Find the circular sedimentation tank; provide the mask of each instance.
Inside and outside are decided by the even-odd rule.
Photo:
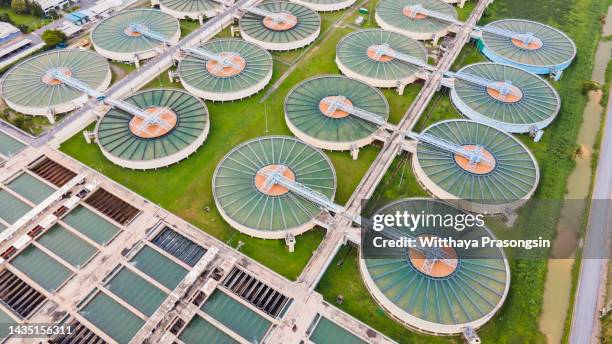
[[[353,5],[357,0],[292,0],[290,1],[307,7],[313,10],[320,12],[336,11],[344,9],[349,7]]]
[[[115,164],[127,168],[142,170],[164,167],[178,162],[186,158],[197,150],[204,142],[208,134],[210,125],[208,112],[204,102],[184,91],[176,89],[156,89],[139,92],[125,99],[126,102],[139,108],[148,113],[155,115],[155,120],[148,121],[119,109],[115,108],[106,113],[98,123],[96,129],[97,141],[105,157]]]
[[[386,55],[377,54],[377,47],[385,47],[423,61],[427,61],[427,52],[421,43],[394,32],[376,29],[357,31],[349,34],[341,39],[336,48],[336,63],[342,73],[350,77],[355,78],[376,87],[392,88],[402,84],[408,84],[413,82],[417,79],[416,74],[419,68]]]
[[[431,334],[446,335],[460,334],[465,327],[479,328],[492,318],[502,305],[508,293],[510,282],[510,270],[506,257],[500,248],[477,247],[468,249],[453,247],[441,248],[448,260],[439,259],[430,264],[426,263],[426,254],[411,248],[398,250],[385,257],[365,254],[363,259],[359,259],[361,274],[368,289],[380,306],[394,317],[413,329]],[[458,216],[466,216],[462,211],[445,203],[430,199],[404,199],[388,204],[375,213],[392,215],[406,212],[412,214],[436,214]],[[475,226],[461,232],[434,224],[417,226],[413,231],[404,227],[398,229],[406,237],[450,237],[467,240],[473,239],[480,240],[484,237],[494,238],[493,234],[484,226],[480,227]]]
[[[266,183],[268,173],[277,172],[287,179],[294,181],[322,194],[332,201],[336,190],[336,177],[332,164],[323,152],[293,137],[277,136],[268,136],[254,139],[241,144],[230,151],[218,165],[213,177],[213,193],[217,208],[225,220],[236,229],[251,236],[269,239],[283,239],[288,234],[298,235],[314,227],[314,219],[322,212],[319,207],[280,185]]]
[[[221,3],[213,0],[159,0],[159,4],[160,10],[178,19],[197,19],[201,17],[208,18],[216,16],[223,7]]]
[[[284,51],[297,49],[308,45],[314,41],[318,36],[320,32],[321,20],[318,13],[304,6],[294,3],[283,1],[275,1],[261,4],[255,7],[269,12],[282,14],[285,19],[281,21],[272,18],[264,17],[247,12],[241,17],[239,25],[241,34],[244,39],[259,45],[266,49],[274,51]]]
[[[295,136],[316,147],[331,150],[350,150],[364,146],[374,141],[373,136],[380,126],[338,109],[331,104],[336,101],[367,111],[386,121],[389,114],[389,107],[386,99],[380,91],[360,81],[342,76],[326,75],[312,78],[297,85],[290,91],[285,100],[285,119],[290,129]]]
[[[149,9],[136,9],[119,13],[111,17],[105,19],[96,25],[91,34],[92,43],[96,51],[105,57],[112,60],[131,62],[151,58],[158,54],[158,49],[164,46],[162,42],[155,40],[144,35],[137,30],[137,26],[141,26],[164,37],[166,39],[173,43],[177,43],[180,38],[180,26],[178,20],[170,15],[157,10]]]
[[[527,20],[517,19],[502,19],[485,25],[478,46],[482,53],[493,62],[510,64],[536,74],[549,74],[562,71],[571,64],[576,54],[576,48],[574,42],[563,32],[547,25]],[[501,30],[516,34],[512,37],[490,32],[486,30]]]
[[[220,39],[203,44],[200,49],[231,59],[232,65],[225,66],[213,60],[205,61],[201,57],[189,55],[179,63],[178,72],[182,85],[191,93],[204,99],[216,101],[228,101],[240,99],[250,96],[260,91],[270,82],[273,71],[273,63],[271,54],[266,50],[252,43],[239,39]]]
[[[553,87],[539,76],[509,65],[492,63],[479,63],[464,67],[457,74],[464,74],[490,80],[491,86],[485,87],[457,78],[451,91],[451,99],[459,111],[470,119],[490,125],[507,132],[516,133],[527,133],[536,128],[540,130],[549,125],[555,118],[559,111],[561,102],[559,96]]]
[[[87,101],[88,96],[52,76],[52,71],[59,71],[65,75],[76,79],[99,91],[104,91],[111,83],[111,73],[108,61],[94,52],[77,49],[65,49],[63,50],[55,50],[34,56],[18,64],[6,73],[2,86],[2,94],[8,106],[21,113],[30,115],[39,116],[72,111]]]
[[[448,34],[452,24],[448,22],[414,11],[414,7],[420,7],[430,11],[434,11],[453,18],[457,20],[457,13],[454,7],[440,0],[381,0],[376,7],[375,18],[377,23],[382,29],[396,32],[417,40],[429,40],[444,36]]]
[[[418,143],[413,159],[413,169],[419,181],[434,197],[453,203],[466,210],[481,213],[499,214],[520,207],[533,195],[539,180],[539,171],[537,163],[530,151],[519,141],[509,134],[485,124],[466,120],[447,120],[432,125],[424,130],[421,134],[429,135],[469,151],[480,151],[483,158],[480,162],[473,162],[461,155],[423,142]]]

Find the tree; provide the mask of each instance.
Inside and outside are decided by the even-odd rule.
[[[56,19],[60,18],[60,17],[56,10],[54,9],[50,9],[52,10],[49,10],[48,14],[52,19]]]
[[[41,17],[45,16],[45,14],[41,6],[35,1],[31,1],[33,2],[28,2],[28,7],[30,14],[34,15],[35,16]]]
[[[59,44],[62,43],[66,42],[67,38],[67,37],[62,31],[58,30],[47,30],[42,34],[42,38],[45,43],[45,48],[48,49],[55,47]]]
[[[0,21],[5,22],[10,24],[14,24],[14,22],[8,13],[1,13],[0,16]]]
[[[11,3],[11,8],[17,13],[24,14],[28,12],[29,12],[28,6],[25,0],[12,0]]]

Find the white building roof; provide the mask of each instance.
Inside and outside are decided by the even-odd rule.
[[[55,7],[67,1],[68,0],[35,0],[41,7],[45,11],[50,8]]]
[[[6,37],[16,32],[20,32],[20,30],[14,26],[9,23],[4,22],[0,22],[0,37]]]
[[[98,1],[95,5],[87,9],[87,11],[91,12],[95,15],[99,15],[106,12],[112,8],[114,8],[120,6],[122,2],[121,0],[101,0],[103,1]]]

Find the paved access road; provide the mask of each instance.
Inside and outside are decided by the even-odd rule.
[[[602,256],[609,247],[610,234],[612,227],[610,201],[612,197],[612,97],[609,98],[604,134],[601,145],[598,165],[594,187],[587,231],[584,243],[583,256],[575,300],[574,309],[570,333],[570,344],[585,344],[598,342],[596,336],[598,332],[598,319],[600,304],[600,297],[605,287],[607,274],[605,260],[596,258],[609,257],[610,251],[606,256]]]

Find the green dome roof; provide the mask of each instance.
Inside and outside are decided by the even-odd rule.
[[[412,76],[418,71],[417,67],[395,59],[388,61],[378,61],[369,57],[367,53],[369,48],[373,46],[388,44],[390,48],[396,51],[427,62],[427,53],[422,44],[417,41],[397,33],[378,29],[372,30],[362,30],[351,33],[344,37],[338,44],[336,50],[337,54],[337,58],[341,63],[352,71],[366,77],[382,80],[400,80]]]
[[[311,189],[321,193],[330,199],[334,197],[336,186],[336,180],[333,166],[324,153],[292,137],[275,136],[257,138],[246,142],[232,149],[218,165],[213,178],[213,192],[217,206],[224,216],[236,223],[249,229],[260,231],[273,231],[290,230],[310,223],[321,211],[319,207],[289,191],[281,191],[275,194],[262,192],[258,187],[257,180],[260,171],[271,166],[284,166],[296,182],[300,183]]]
[[[82,97],[83,93],[60,82],[45,82],[46,75],[52,69],[58,68],[73,77],[83,82],[92,88],[98,89],[105,84],[110,72],[109,65],[106,59],[94,52],[77,49],[63,49],[50,51],[30,58],[20,63],[7,72],[2,87],[2,94],[7,101],[21,106],[43,108],[72,101]]]
[[[289,43],[307,38],[320,29],[321,21],[320,17],[318,13],[304,6],[286,1],[279,1],[275,2],[269,2],[261,4],[255,7],[272,12],[290,13],[297,18],[297,24],[291,29],[280,31],[270,29],[264,25],[263,18],[248,12],[244,14],[240,20],[240,30],[249,36],[262,42],[275,43]]]
[[[448,275],[440,276],[426,273],[416,265],[409,255],[410,249],[404,250],[404,257],[376,258],[367,258],[363,260],[364,273],[375,285],[384,298],[409,315],[434,324],[455,325],[471,323],[492,315],[502,303],[506,295],[506,289],[510,281],[510,273],[503,252],[498,248],[486,248],[479,247],[468,249],[454,249],[457,257],[457,265]],[[410,214],[440,214],[456,216],[464,213],[458,209],[439,201],[428,199],[403,199],[386,205],[375,214],[393,214],[406,212]],[[403,230],[410,237],[426,236],[450,237],[467,240],[493,236],[486,227],[475,227],[459,232],[445,227],[421,226],[412,231],[404,227],[397,230]],[[414,326],[418,326],[422,330],[432,330],[415,322]]]
[[[506,30],[520,34],[531,33],[540,41],[541,47],[534,49],[525,49],[516,45],[510,38],[488,32],[483,30],[482,37],[482,41],[487,48],[499,56],[512,62],[530,66],[559,66],[569,64],[576,54],[576,48],[572,40],[562,32],[554,28],[547,25],[527,20],[515,19],[503,19],[486,24],[484,28],[496,28]]]
[[[201,58],[189,55],[179,63],[178,70],[182,82],[194,88],[208,92],[217,93],[229,93],[239,91],[255,85],[262,81],[271,73],[273,65],[272,58],[268,51],[252,43],[239,39],[221,39],[208,42],[200,46],[201,49],[215,53],[233,53],[238,55],[244,59],[246,64],[243,70],[237,74],[230,76],[218,76],[213,74],[207,69],[206,64]]]
[[[160,5],[167,8],[178,12],[189,13],[204,13],[209,11],[213,11],[223,7],[222,4],[213,0],[159,0]]]
[[[285,111],[286,119],[301,132],[318,140],[330,142],[350,142],[359,140],[370,136],[378,129],[377,125],[352,115],[339,118],[334,118],[324,114],[320,108],[321,101],[327,97],[343,96],[356,107],[376,114],[383,120],[388,119],[389,107],[386,99],[380,91],[360,81],[342,76],[320,76],[304,81],[293,88],[286,98],[285,103]]]
[[[159,34],[170,40],[180,31],[179,21],[171,16],[158,10],[148,9],[137,9],[135,10],[125,11],[103,20],[94,28],[91,34],[93,43],[96,47],[113,52],[126,53],[137,53],[151,50],[164,44],[163,43],[149,38],[143,35],[130,35],[126,33],[130,25],[135,24],[143,25],[150,30]]]
[[[440,188],[459,199],[487,204],[509,203],[531,195],[537,184],[539,176],[537,164],[528,149],[512,136],[504,132],[484,124],[467,120],[449,120],[437,123],[424,130],[422,134],[427,134],[461,146],[481,146],[486,152],[490,153],[495,164],[491,171],[484,173],[475,173],[461,167],[456,160],[455,154],[422,142],[418,143],[416,154],[420,167],[428,178]]]
[[[558,94],[551,85],[541,78],[524,70],[508,65],[489,63],[480,63],[467,66],[460,70],[458,74],[464,73],[470,75],[481,77],[494,82],[510,82],[512,86],[516,87],[521,94],[520,100],[514,101],[501,101],[492,96],[486,88],[460,79],[455,80],[454,90],[463,104],[482,115],[501,123],[518,124],[529,124],[552,120],[558,113],[560,106],[560,100]]]
[[[438,0],[381,0],[376,7],[376,13],[379,18],[386,23],[400,30],[421,33],[433,33],[445,29],[452,24],[432,17],[426,17],[422,19],[412,19],[404,14],[404,8],[410,6],[421,5],[424,9],[436,12],[450,16],[456,19],[458,14],[453,6]]]
[[[164,158],[179,152],[195,141],[202,135],[206,134],[209,120],[207,108],[202,101],[186,92],[175,89],[158,89],[139,92],[125,99],[126,102],[143,109],[154,107],[168,108],[176,114],[176,125],[163,135],[149,138],[138,136],[130,128],[130,122],[134,116],[121,110],[114,108],[104,115],[98,124],[97,133],[97,140],[102,149],[112,155],[124,160],[141,161],[146,161]]]

